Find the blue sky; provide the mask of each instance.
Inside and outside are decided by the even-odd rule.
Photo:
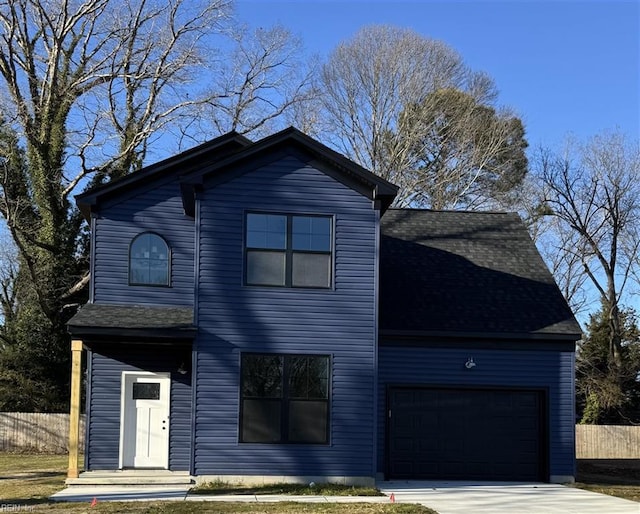
[[[459,1],[305,0],[274,1],[268,0],[238,0],[236,7],[239,18],[251,26],[266,27],[279,23],[301,36],[309,53],[325,56],[340,42],[349,38],[364,24],[385,23],[410,28],[423,35],[442,40],[458,51],[473,69],[484,71],[494,78],[500,93],[498,102],[514,109],[524,121],[531,149],[541,145],[559,147],[569,133],[583,140],[605,130],[619,129],[632,138],[640,137],[640,1],[575,1],[569,0],[543,1]]]

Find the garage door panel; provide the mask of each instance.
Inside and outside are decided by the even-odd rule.
[[[433,452],[438,450],[438,446],[436,441],[431,438],[421,438],[416,441],[415,450],[419,452]]]
[[[393,446],[393,450],[398,453],[403,452],[407,453],[411,453],[414,449],[414,445],[415,443],[413,439],[407,438],[397,439],[396,440]]]
[[[464,441],[461,441],[455,437],[455,434],[452,434],[451,437],[443,441],[438,445],[439,453],[443,455],[447,455],[451,458],[459,458],[459,456],[465,455],[466,451]]]
[[[402,476],[403,475],[415,475],[414,465],[413,461],[397,459],[393,465],[392,471],[394,475]]]
[[[435,388],[390,389],[390,405],[392,416],[389,422],[389,473],[391,478],[482,479],[489,480],[541,480],[541,411],[542,393],[536,391],[439,389]]]

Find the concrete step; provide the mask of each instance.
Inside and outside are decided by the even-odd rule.
[[[67,478],[65,482],[68,486],[110,485],[127,486],[133,486],[152,485],[156,486],[187,485],[195,483],[192,477],[186,472],[173,472],[165,470],[110,470],[106,471],[90,471],[81,473],[78,478]]]

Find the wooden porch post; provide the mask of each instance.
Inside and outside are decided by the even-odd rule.
[[[81,362],[83,343],[81,340],[71,340],[72,359],[71,380],[70,405],[69,446],[68,478],[78,478],[79,474],[78,464],[79,450],[80,409],[81,367]]]

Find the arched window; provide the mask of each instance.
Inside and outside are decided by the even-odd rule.
[[[166,286],[170,286],[170,250],[168,245],[164,239],[158,235],[153,233],[148,232],[140,234],[133,239],[130,246],[129,259],[129,283],[132,285],[143,285]]]

